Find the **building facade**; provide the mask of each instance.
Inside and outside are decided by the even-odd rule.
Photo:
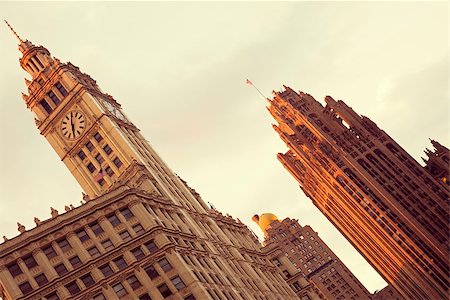
[[[278,154],[278,159],[300,184],[301,188],[319,209],[381,275],[388,282],[406,299],[447,299],[449,284],[449,186],[447,181],[449,166],[449,150],[435,142],[436,152],[428,151],[427,167],[423,167],[418,163],[387,134],[368,118],[357,114],[341,100],[336,101],[327,95],[325,108],[310,95],[285,87],[285,91],[274,93],[274,98],[270,100],[269,111],[278,123],[274,128],[289,148],[285,154]]]
[[[313,229],[309,226],[301,226],[298,221],[287,218],[281,221],[271,214],[264,214],[260,216],[256,215],[252,218],[260,227],[263,231],[265,235],[264,247],[274,246],[280,248],[281,252],[279,256],[274,259],[274,263],[281,269],[286,276],[290,276],[289,271],[285,268],[282,260],[284,257],[288,259],[300,273],[302,277],[306,278],[325,299],[337,299],[335,300],[348,299],[354,300],[361,299],[370,299],[371,294],[323,241]]]
[[[28,93],[22,95],[27,107],[36,115],[36,127],[48,141],[84,191],[82,206],[66,206],[64,214],[51,208],[51,218],[44,220],[35,219],[36,227],[28,230],[18,223],[19,235],[0,244],[0,295],[4,300],[23,299],[109,299],[182,299],[186,300],[201,299],[298,299],[267,254],[262,252],[253,235],[240,221],[211,210],[194,190],[183,181],[169,168],[141,135],[138,128],[126,117],[117,101],[99,88],[93,79],[71,63],[62,63],[45,48],[23,40],[13,31],[19,41],[20,65],[31,77],[26,82]]]

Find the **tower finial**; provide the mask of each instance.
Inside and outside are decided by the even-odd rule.
[[[6,20],[4,20],[7,25],[13,33],[22,44],[23,42],[23,41],[20,37],[12,27]]]

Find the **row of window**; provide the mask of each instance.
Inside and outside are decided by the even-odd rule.
[[[48,99],[52,100],[48,102],[45,98],[40,101],[39,103],[44,110],[45,110],[48,115],[60,104],[62,99],[68,95],[68,92],[60,82],[57,82],[54,86],[59,93],[59,97],[53,90],[50,90],[47,94]]]

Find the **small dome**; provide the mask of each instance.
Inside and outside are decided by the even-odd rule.
[[[266,233],[266,229],[268,229],[269,225],[275,221],[278,221],[278,219],[274,214],[268,213],[263,213],[259,218],[258,224],[261,229],[264,233]]]

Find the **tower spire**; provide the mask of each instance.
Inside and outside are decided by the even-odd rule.
[[[4,20],[7,25],[16,37],[20,42],[21,43],[25,42],[21,39],[21,38],[12,27],[8,22],[9,21]]]

